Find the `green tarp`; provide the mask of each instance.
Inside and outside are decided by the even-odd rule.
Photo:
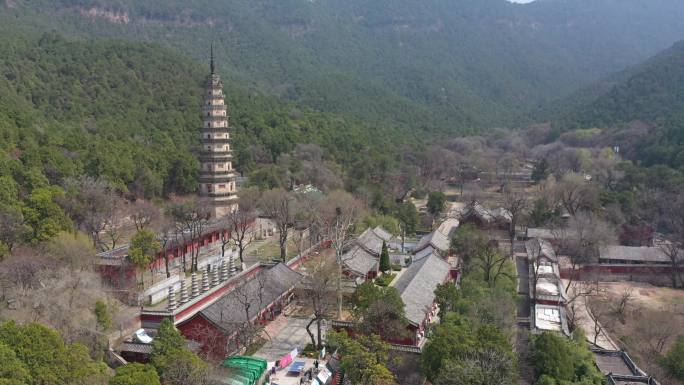
[[[267,366],[267,362],[262,359],[252,357],[240,356],[235,356],[224,360],[222,367],[230,368],[234,370],[230,380],[230,385],[252,385],[256,384],[266,370]]]

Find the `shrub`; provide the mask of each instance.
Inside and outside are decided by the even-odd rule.
[[[393,280],[396,276],[398,274],[385,274],[376,278],[375,282],[378,286],[382,286],[384,287],[389,286],[389,285]]]

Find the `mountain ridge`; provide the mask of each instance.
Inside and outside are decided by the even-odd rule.
[[[132,1],[64,0],[49,2],[42,0],[16,0],[14,8],[6,12],[30,23],[45,23],[81,36],[120,37],[152,41],[178,49],[196,59],[206,59],[208,43],[213,40],[224,61],[221,68],[232,80],[319,110],[349,114],[373,122],[385,122],[406,128],[447,133],[472,133],[475,129],[512,125],[523,112],[554,99],[560,99],[602,77],[643,59],[684,36],[684,27],[679,22],[684,16],[684,10],[675,0],[654,0],[658,3],[649,8],[636,0],[618,2],[614,0],[537,1],[526,5],[511,4],[503,0],[432,0],[416,4],[407,0],[380,0],[376,2],[326,0],[312,1],[296,0],[224,1],[212,0],[136,2]]]

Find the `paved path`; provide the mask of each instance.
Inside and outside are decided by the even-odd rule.
[[[595,331],[595,323],[593,318],[589,314],[586,307],[586,296],[580,296],[574,300],[578,302],[575,308],[576,313],[575,320],[578,326],[582,328],[585,333],[587,341],[590,343],[594,343]],[[597,338],[596,339],[596,345],[601,348],[609,350],[619,350],[618,345],[614,342],[612,340],[605,330],[600,330]],[[574,298],[574,285],[570,290],[569,296]],[[563,285],[567,286],[567,281],[563,279]]]
[[[254,355],[265,359],[268,361],[275,361],[291,351],[296,347],[302,350],[311,340],[305,328],[309,321],[307,318],[301,318],[280,316],[266,327],[266,331],[271,339],[260,349]],[[311,328],[315,336],[315,323]]]
[[[516,259],[517,280],[518,286],[517,291],[519,295],[517,314],[518,317],[530,317],[530,309],[529,286],[529,270],[528,259],[519,255]]]
[[[529,261],[526,255],[516,255],[515,263],[516,261],[517,289],[518,297],[517,312],[518,324],[516,332],[515,345],[515,350],[518,355],[519,361],[518,368],[519,376],[518,385],[531,385],[534,381],[534,370],[531,364],[531,353],[529,350],[529,338],[530,326],[529,322],[531,310],[531,304],[529,294]]]

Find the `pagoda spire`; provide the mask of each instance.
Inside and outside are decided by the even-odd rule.
[[[210,69],[212,76],[215,72],[215,66],[213,50],[213,43],[211,43],[210,54]]]

